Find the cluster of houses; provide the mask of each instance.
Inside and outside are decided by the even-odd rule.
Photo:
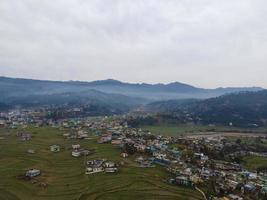
[[[214,198],[237,199],[244,199],[248,196],[254,198],[262,197],[267,195],[267,172],[248,171],[240,164],[234,161],[233,155],[233,151],[240,151],[240,148],[233,148],[231,144],[225,141],[223,137],[212,137],[201,138],[181,137],[177,138],[169,137],[157,136],[141,129],[129,128],[126,123],[119,120],[110,122],[94,123],[93,129],[100,130],[98,143],[110,143],[118,146],[122,149],[122,154],[126,157],[130,154],[135,154],[139,155],[134,159],[140,167],[153,167],[158,164],[163,167],[172,174],[172,178],[168,178],[168,182],[172,184],[191,187],[196,187],[207,182],[213,182],[215,191]],[[175,144],[182,145],[186,148],[180,149],[175,147]],[[266,153],[258,153],[254,152],[254,154],[264,156]],[[251,151],[247,151],[252,155]]]
[[[130,155],[134,155],[134,160],[139,167],[148,168],[158,165],[162,166],[169,172],[170,176],[166,178],[166,182],[177,185],[191,187],[196,187],[201,186],[206,183],[212,183],[214,187],[214,193],[212,194],[214,199],[236,199],[240,200],[248,197],[254,199],[267,198],[267,171],[250,171],[238,162],[242,156],[248,155],[253,156],[266,157],[267,153],[266,149],[249,147],[249,145],[243,146],[238,144],[234,144],[223,137],[214,136],[204,137],[165,137],[158,135],[154,135],[139,128],[133,128],[128,126],[126,120],[122,117],[115,118],[112,120],[103,120],[103,118],[93,119],[87,119],[52,121],[31,115],[23,113],[10,113],[6,116],[2,116],[0,123],[0,127],[14,127],[18,124],[26,126],[29,121],[39,125],[44,124],[64,130],[72,130],[63,136],[67,139],[90,139],[88,132],[94,132],[98,138],[97,142],[102,145],[109,143],[118,146],[121,150],[121,157],[126,158]],[[118,165],[105,159],[98,159],[86,161],[86,174],[91,174],[103,172],[110,173],[118,172]],[[71,155],[74,157],[80,157],[90,155],[94,151],[81,148],[80,144],[73,144],[71,148]],[[24,132],[18,132],[17,137],[21,140],[26,141],[31,139],[31,134]],[[34,177],[40,175],[40,170],[34,169],[26,172],[26,177]],[[60,145],[53,145],[49,147],[51,152],[60,152]],[[34,150],[29,149],[27,153],[34,153]]]
[[[93,150],[89,150],[81,148],[80,144],[73,144],[71,147],[71,154],[74,158],[75,157],[87,156],[93,153]],[[50,151],[56,153],[54,152],[59,152],[60,150],[60,146],[58,145],[51,145],[50,147]]]
[[[47,119],[46,116],[47,115],[45,110],[41,109],[16,109],[18,110],[14,110],[6,112],[0,112],[0,128],[2,127],[14,129],[19,128],[17,127],[25,128],[30,124],[36,127],[42,126],[44,125],[48,125],[53,123],[51,119]]]
[[[83,130],[78,130],[78,131],[70,133],[66,133],[62,135],[67,139],[89,139],[88,132]]]
[[[118,171],[117,165],[114,162],[108,161],[105,159],[99,159],[95,160],[91,160],[87,161],[87,165],[85,174],[92,174],[102,172],[110,173],[114,173]]]
[[[72,145],[72,150],[71,155],[74,157],[88,156],[89,155],[93,153],[93,152],[92,150],[82,149],[79,144],[76,144]]]

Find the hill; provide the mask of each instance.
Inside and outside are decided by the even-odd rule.
[[[220,124],[227,125],[231,124],[235,126],[250,126],[254,127],[266,125],[267,123],[267,90],[261,90],[263,91],[251,92],[242,92],[234,94],[230,94],[204,100],[195,100],[179,101],[175,100],[171,101],[155,102],[147,105],[145,109],[150,110],[166,115],[165,114],[176,117],[176,119],[183,120],[187,122],[190,122],[206,124]]]
[[[0,110],[3,110],[16,107],[56,106],[80,106],[85,107],[92,106],[101,110],[101,114],[106,113],[110,114],[127,112],[132,109],[157,100],[164,100],[177,99],[182,102],[187,102],[186,98],[203,99],[210,97],[214,97],[231,92],[246,91],[257,91],[261,89],[256,87],[246,88],[229,88],[207,89],[199,88],[178,82],[167,84],[145,84],[147,83],[138,84],[126,83],[111,79],[90,82],[72,81],[57,81],[37,80],[16,78],[0,77]]]

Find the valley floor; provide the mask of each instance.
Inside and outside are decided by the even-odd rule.
[[[153,134],[158,134],[162,135],[167,136],[188,135],[193,135],[197,133],[198,135],[202,135],[213,132],[217,132],[221,135],[224,135],[221,133],[225,133],[225,136],[238,136],[241,134],[246,136],[247,135],[250,137],[256,134],[258,134],[255,136],[259,136],[261,135],[265,136],[267,132],[267,127],[255,128],[252,129],[235,127],[223,126],[215,126],[195,125],[183,125],[163,124],[159,124],[155,125],[151,125],[141,126],[141,129],[150,131]]]
[[[199,200],[203,199],[201,194],[197,191],[190,188],[180,187],[169,185],[162,180],[169,176],[164,168],[158,167],[145,169],[136,167],[131,164],[133,158],[130,157],[124,160],[124,165],[120,166],[118,174],[108,174],[102,173],[90,175],[85,175],[85,159],[72,157],[69,147],[73,144],[79,143],[84,148],[93,149],[97,152],[86,159],[105,158],[119,163],[123,158],[120,157],[120,149],[110,144],[98,144],[95,137],[90,140],[67,140],[62,137],[63,132],[49,127],[42,128],[31,128],[27,130],[34,137],[29,141],[20,141],[16,136],[17,130],[12,130],[0,129],[0,200],[75,200],[116,200],[157,199],[172,200],[170,199],[189,200]],[[49,185],[45,188],[39,186],[32,181],[26,180],[19,178],[30,168],[36,168],[41,170],[42,175],[34,179],[38,182],[44,182]],[[62,147],[61,151],[56,153],[51,152],[49,148],[52,144],[57,144]],[[31,154],[27,153],[27,149],[34,149],[37,153]]]

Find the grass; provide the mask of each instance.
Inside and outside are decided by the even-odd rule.
[[[250,138],[244,137],[240,137],[230,136],[232,137],[227,137],[227,139],[233,143],[234,143],[239,139],[241,142],[241,144],[246,145],[252,145],[256,146],[257,144],[257,148],[267,148],[267,141],[266,139],[262,139],[255,137],[256,138],[248,137]]]
[[[266,157],[252,156],[247,156],[243,158],[244,163],[247,169],[252,170],[257,170],[257,168],[262,167],[267,167],[267,159]]]
[[[207,131],[228,132],[240,132],[244,131],[245,132],[249,131],[253,132],[266,133],[267,131],[267,129],[265,128],[251,129],[234,127],[224,126],[215,126],[195,125],[178,125],[162,124],[158,124],[160,125],[155,125],[143,126],[139,127],[143,129],[143,130],[147,130],[153,133],[154,134],[159,134],[167,136],[173,136],[182,135],[188,133],[209,132]]]
[[[165,169],[159,167],[146,169],[135,167],[128,163],[126,159],[126,164],[120,167],[118,174],[106,174],[104,173],[89,175],[84,174],[85,167],[84,162],[84,158],[73,158],[68,148],[73,144],[78,143],[84,148],[95,149],[97,152],[86,159],[103,158],[118,162],[122,160],[120,156],[120,149],[110,144],[97,144],[96,139],[90,140],[65,140],[59,130],[47,127],[41,128],[30,128],[27,130],[33,134],[32,140],[28,141],[19,141],[15,135],[18,130],[12,130],[0,129],[0,136],[5,138],[0,140],[0,199],[3,200],[67,200],[104,200],[151,199],[170,199],[195,200],[202,199],[201,194],[194,190],[189,188],[179,187],[169,185],[163,182],[163,179],[169,176]],[[35,180],[48,183],[48,188],[42,188],[28,181],[16,178],[21,175],[31,168],[37,168],[42,171],[42,175]],[[55,153],[50,152],[49,146],[53,144],[59,144],[62,148],[61,152]],[[32,149],[36,150],[36,154],[26,154],[27,149]],[[130,163],[133,158],[128,158]]]

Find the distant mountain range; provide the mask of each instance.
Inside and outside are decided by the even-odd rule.
[[[111,79],[90,82],[72,81],[54,81],[38,80],[14,78],[0,77],[0,110],[18,107],[55,106],[89,106],[93,106],[97,108],[101,108],[101,115],[103,110],[109,110],[109,113],[121,113],[126,112],[134,108],[140,107],[155,101],[168,101],[164,103],[172,109],[172,105],[176,105],[178,100],[182,106],[186,102],[191,101],[191,103],[200,100],[219,96],[231,93],[236,93],[244,91],[259,91],[263,89],[259,87],[249,87],[245,88],[241,87],[231,88],[204,89],[177,82],[166,84],[145,84],[147,83],[138,84],[126,83]],[[156,102],[154,105],[159,105]],[[163,111],[165,108],[163,105]]]
[[[178,82],[175,82],[167,84],[145,84],[147,83],[138,84],[126,83],[111,79],[90,82],[70,81],[49,81],[26,79],[11,78],[5,77],[0,77],[0,92],[2,97],[8,97],[34,95],[60,94],[63,93],[82,92],[90,90],[94,90],[105,93],[112,94],[117,94],[145,99],[151,101],[158,100],[181,99],[186,99],[190,98],[199,99],[204,99],[219,96],[224,94],[229,93],[244,91],[256,91],[261,90],[264,88],[256,87],[247,87],[225,88],[207,89],[199,88],[189,85]]]

